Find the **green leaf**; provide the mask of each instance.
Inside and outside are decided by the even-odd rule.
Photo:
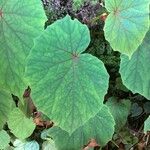
[[[12,99],[11,95],[4,91],[5,90],[0,90],[0,131],[3,127],[3,126],[6,122],[11,111],[11,107]]]
[[[12,93],[18,96],[22,96],[25,88],[27,86],[23,77],[25,69],[25,60],[30,50],[33,45],[33,39],[38,36],[40,35],[40,34],[44,29],[44,24],[46,20],[46,17],[41,3],[40,0],[21,0],[23,1],[17,0],[0,0],[0,54],[1,57],[0,62],[0,76],[1,74],[0,83],[0,87],[2,87]]]
[[[131,117],[136,117],[142,114],[143,110],[141,106],[138,105],[138,103],[133,103],[131,109]]]
[[[105,0],[105,6],[106,8],[110,13],[106,20],[104,29],[105,35],[106,40],[110,43],[113,49],[129,56],[130,57],[142,42],[142,41],[145,36],[145,35],[149,28],[149,5],[150,1],[148,0]]]
[[[71,133],[76,129],[85,123],[89,119],[97,114],[103,104],[103,100],[108,88],[108,80],[109,76],[103,64],[100,60],[93,56],[89,54],[80,54],[85,50],[89,44],[90,40],[90,36],[89,31],[86,25],[81,24],[78,20],[71,20],[70,16],[66,16],[66,17],[62,19],[57,21],[46,29],[46,31],[35,41],[35,45],[30,54],[28,60],[26,75],[29,80],[32,91],[32,97],[37,107],[41,111],[54,121],[55,125],[56,125],[67,131]]]
[[[0,149],[4,149],[8,146],[10,141],[10,137],[7,133],[6,131],[2,130],[0,132]]]
[[[57,150],[55,144],[53,140],[49,139],[48,141],[43,142],[42,146],[42,150]]]
[[[39,150],[39,144],[35,141],[29,141],[31,142],[27,142],[24,146],[24,149],[27,150]]]
[[[148,133],[146,132],[150,131],[150,115],[144,123],[144,133]]]
[[[16,108],[11,112],[11,113],[9,117],[8,122],[7,122],[10,129],[13,134],[20,139],[24,139],[30,136],[33,132],[35,128],[35,123],[34,125],[33,120],[32,118],[28,119],[23,113],[20,109]]]
[[[83,146],[87,144],[90,140],[91,139],[96,139],[97,143],[103,146],[109,141],[110,141],[113,135],[114,131],[114,127],[115,123],[113,118],[108,108],[109,107],[103,106],[101,110],[99,112],[95,117],[90,119],[89,121],[79,128],[69,136],[69,134],[65,131],[58,127],[53,127],[48,130],[47,131],[47,136],[51,137],[54,141],[56,145],[56,148],[58,148],[58,150],[78,150],[83,148]]]
[[[13,144],[15,148],[13,149],[16,150],[39,150],[39,144],[35,141],[24,141],[24,142],[17,139],[16,139]]]
[[[134,93],[138,93],[144,96],[148,99],[150,100],[150,43],[150,29],[146,36],[143,42],[139,47],[135,53],[133,55],[129,61],[129,59],[126,55],[122,55],[121,57],[120,72],[124,85]]]
[[[131,103],[129,100],[125,99],[118,101],[117,100],[115,97],[110,97],[112,98],[109,98],[106,104],[110,109],[110,111],[114,118],[115,119],[116,125],[115,127],[116,131],[119,131],[125,124],[130,111]]]

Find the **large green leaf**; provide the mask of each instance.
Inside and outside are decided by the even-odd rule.
[[[66,17],[62,19],[57,21],[46,29],[46,31],[35,41],[35,45],[31,52],[29,56],[27,67],[27,76],[30,82],[30,86],[32,90],[32,96],[35,103],[39,110],[43,112],[54,121],[55,124],[61,127],[65,130],[71,133],[77,128],[82,125],[88,120],[92,117],[96,115],[102,106],[103,102],[104,95],[106,94],[108,87],[108,78],[109,76],[102,62],[96,58],[88,54],[81,54],[86,48],[89,44],[90,40],[90,36],[89,31],[86,25],[81,24],[78,20],[71,20],[70,16],[66,16]]]
[[[144,131],[145,133],[150,132],[150,116],[149,116],[144,123]]]
[[[130,111],[131,103],[129,100],[125,99],[119,101],[114,97],[110,97],[112,98],[109,98],[106,104],[110,109],[110,111],[114,118],[116,123],[115,129],[117,130],[115,131],[119,131],[125,124]]]
[[[2,90],[0,90],[0,130],[3,128],[4,122],[5,124],[11,111],[12,98],[11,95],[6,92]]]
[[[35,123],[34,125],[33,120],[32,118],[28,119],[23,113],[20,109],[16,108],[14,108],[9,117],[8,122],[7,122],[10,129],[13,134],[20,139],[24,139],[30,136],[33,132],[35,128]]]
[[[79,150],[83,148],[83,146],[87,144],[90,140],[91,139],[95,139],[99,145],[103,146],[109,141],[110,141],[113,135],[114,131],[114,127],[115,123],[113,118],[108,108],[109,107],[103,106],[101,110],[99,112],[95,117],[90,119],[89,121],[79,128],[69,136],[69,134],[65,131],[58,127],[54,127],[50,128],[47,132],[47,136],[52,138],[55,141],[56,147],[59,150]]]
[[[44,24],[46,19],[42,4],[40,0],[0,0],[0,57],[1,55],[0,64],[0,76],[1,74],[0,83],[0,87],[1,87],[16,95],[22,96],[23,92],[26,87],[23,77],[25,66],[25,59],[28,54],[30,49],[33,45],[33,38],[37,37],[44,29]]]
[[[144,37],[149,28],[149,5],[150,1],[148,0],[105,0],[105,5],[106,9],[110,12],[109,16],[107,17],[104,29],[105,33],[105,37],[111,45],[113,49],[127,55],[131,57],[133,53],[138,47],[141,44]]]
[[[6,131],[2,130],[0,132],[0,150],[4,149],[8,146],[10,141],[10,137],[7,133]]]
[[[144,96],[148,99],[150,100],[150,43],[150,31],[149,31],[146,36],[143,42],[139,47],[135,53],[133,55],[129,61],[129,59],[126,55],[122,55],[121,58],[120,71],[123,82],[127,88],[131,90],[134,93],[138,93]]]

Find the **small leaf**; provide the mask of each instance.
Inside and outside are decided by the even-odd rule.
[[[129,61],[129,58],[127,56],[123,55],[121,57],[120,71],[119,71],[121,75],[124,85],[134,93],[138,93],[142,95],[148,99],[150,100],[150,43],[150,29],[146,36],[143,42],[139,47],[137,50],[133,55]]]
[[[52,119],[55,125],[60,127],[70,133],[70,134],[92,117],[96,115],[102,106],[103,105],[104,95],[107,93],[109,76],[103,64],[100,60],[93,56],[89,54],[80,54],[85,50],[89,44],[90,40],[90,35],[87,26],[82,24],[76,19],[72,20],[68,15],[62,19],[57,21],[47,28],[43,34],[35,41],[35,45],[30,54],[28,60],[26,75],[30,83],[30,86],[32,90],[32,97],[38,110],[42,112]]]
[[[25,80],[23,78],[25,67],[25,60],[29,52],[33,45],[33,39],[38,36],[39,36],[42,31],[44,30],[44,26],[46,19],[45,13],[43,9],[42,4],[39,0],[21,0],[23,1],[17,0],[0,0],[0,14],[1,12],[0,21],[0,57],[1,55],[0,64],[0,76],[1,74],[0,83],[0,87],[2,87],[15,95],[20,96],[22,96],[25,88],[26,88]]]
[[[144,123],[144,133],[148,133],[146,132],[150,131],[150,115]]]
[[[113,135],[114,131],[114,127],[115,123],[113,118],[109,111],[109,109],[105,106],[104,105],[97,115],[93,118],[92,118],[81,127],[79,128],[69,136],[69,134],[65,131],[58,127],[53,127],[47,130],[47,136],[52,138],[54,141],[56,145],[56,148],[58,148],[58,150],[79,150],[83,148],[85,144],[86,146],[91,139],[95,139],[98,145],[103,146],[109,141],[110,141]]]
[[[0,132],[0,149],[4,149],[8,146],[10,141],[10,137],[7,133],[6,131],[2,130]]]
[[[14,150],[39,150],[39,144],[35,141],[24,141],[24,142],[17,139],[16,139],[13,144],[15,146]]]
[[[144,103],[143,107],[146,114],[150,114],[150,102],[145,102],[147,103]]]
[[[144,39],[145,35],[149,28],[149,7],[150,1],[148,0],[105,0],[105,6],[106,8],[110,13],[107,18],[105,24],[104,30],[106,39],[110,44],[115,51],[118,51],[131,57],[133,53],[137,50],[138,46],[141,44],[143,39]]]
[[[2,90],[0,90],[0,131],[3,127],[3,126],[6,122],[11,111],[12,98],[10,93],[9,95],[7,92],[6,92]]]
[[[26,142],[24,146],[24,149],[27,150],[39,150],[39,144],[35,141],[29,141],[31,142]]]
[[[49,139],[48,141],[43,142],[42,146],[42,150],[57,150],[55,146],[55,145],[54,141]]]
[[[141,115],[143,111],[142,107],[140,107],[137,103],[133,103],[131,109],[131,117],[136,117],[140,115],[140,113]]]
[[[35,128],[35,123],[34,125],[33,120],[32,118],[28,119],[23,113],[20,109],[16,108],[11,112],[11,113],[9,117],[8,122],[7,122],[10,129],[13,134],[20,139],[24,139],[30,136],[33,132]]]
[[[130,101],[126,99],[118,101],[117,100],[115,97],[110,97],[112,98],[109,98],[106,104],[110,109],[110,111],[113,116],[115,120],[116,124],[115,129],[116,127],[116,131],[119,131],[125,124],[127,120],[127,118],[129,114],[131,105]]]

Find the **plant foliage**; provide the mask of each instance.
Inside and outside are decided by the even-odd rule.
[[[138,47],[141,44],[144,37],[149,28],[149,5],[150,1],[148,0],[121,0],[105,0],[105,5],[106,9],[110,12],[109,16],[107,17],[104,29],[105,33],[105,37],[111,45],[113,49],[127,55],[131,57]]]
[[[62,19],[57,21],[46,29],[46,31],[36,40],[35,45],[30,54],[28,60],[27,69],[26,74],[29,80],[31,88],[33,89],[32,96],[35,101],[37,107],[55,122],[59,126],[70,133],[82,125],[88,120],[92,117],[95,116],[102,106],[103,104],[103,100],[108,88],[108,80],[109,76],[102,62],[96,58],[88,54],[80,54],[85,50],[89,44],[90,40],[90,36],[89,31],[86,25],[82,25],[78,20],[72,20],[68,15]],[[94,109],[90,108],[94,106]],[[42,45],[39,43],[43,43]]]

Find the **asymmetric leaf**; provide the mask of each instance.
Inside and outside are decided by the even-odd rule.
[[[134,52],[142,42],[143,38],[144,40],[145,35],[149,28],[149,7],[150,1],[148,0],[105,0],[105,5],[106,9],[110,12],[106,20],[104,29],[105,33],[105,37],[115,51],[118,51],[131,57]]]
[[[30,136],[33,132],[35,128],[35,123],[34,125],[33,120],[31,117],[30,119],[26,118],[26,117],[20,109],[16,108],[11,112],[11,114],[9,116],[8,123],[7,121],[9,128],[14,135],[20,139],[24,139]]]
[[[11,111],[11,107],[12,99],[11,95],[6,92],[2,90],[0,90],[0,130],[3,128],[4,122],[5,124]]]
[[[45,113],[48,117],[52,119],[56,125],[67,131],[71,133],[77,128],[82,125],[88,120],[92,117],[96,115],[102,106],[104,97],[107,91],[108,87],[108,80],[109,76],[102,62],[96,58],[89,54],[80,54],[85,50],[89,44],[90,40],[90,36],[89,31],[86,25],[81,24],[78,20],[72,20],[70,16],[66,16],[66,17],[62,19],[57,21],[46,29],[46,31],[35,41],[35,45],[30,54],[28,60],[27,69],[26,74],[30,82],[30,86],[32,90],[32,97],[38,109]]]
[[[118,131],[125,125],[125,124],[127,120],[128,115],[129,115],[131,104],[132,103],[128,100],[127,99],[121,100],[120,99],[119,103],[115,97],[110,97],[112,98],[109,98],[106,104],[110,109],[110,111],[115,120],[116,124],[115,128],[117,132]]]
[[[22,96],[23,92],[26,87],[25,82],[23,78],[25,66],[25,61],[26,57],[28,54],[30,49],[33,45],[33,38],[37,37],[44,29],[44,24],[46,20],[46,17],[40,0],[0,0],[0,57],[1,55],[0,64],[0,76],[1,74],[0,83],[0,87],[2,87],[12,93],[19,96]]]
[[[7,133],[6,131],[2,130],[0,132],[0,150],[4,149],[8,146],[10,141],[10,137]]]
[[[58,148],[58,150],[79,150],[83,148],[83,146],[87,144],[91,139],[95,139],[99,145],[104,146],[107,142],[111,140],[114,132],[114,127],[115,123],[113,118],[108,108],[109,107],[103,106],[101,110],[99,112],[95,117],[90,119],[89,121],[79,128],[69,136],[69,134],[65,131],[58,127],[54,127],[50,128],[47,132],[47,135],[53,139],[56,145],[56,148]]]
[[[150,131],[150,115],[144,123],[144,133],[147,133],[147,131]]]
[[[124,85],[134,93],[138,93],[144,96],[148,99],[150,100],[150,43],[150,31],[149,31],[146,36],[143,42],[139,47],[135,53],[133,55],[129,61],[129,58],[127,56],[123,55],[121,57],[120,71],[121,75]]]

